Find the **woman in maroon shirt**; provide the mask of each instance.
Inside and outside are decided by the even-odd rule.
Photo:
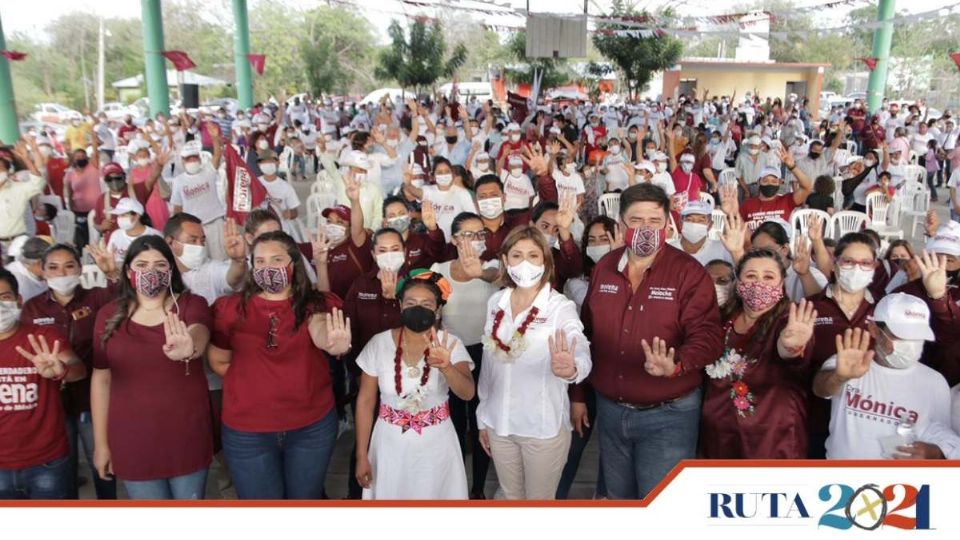
[[[134,499],[198,499],[204,496],[207,470],[212,458],[212,437],[207,383],[202,366],[198,361],[208,342],[210,333],[210,313],[205,299],[187,292],[169,246],[158,236],[140,236],[129,247],[120,272],[119,297],[99,310],[94,327],[94,369],[91,384],[91,407],[94,429],[94,461],[99,475],[105,479],[114,474],[123,481],[129,496]]]
[[[313,290],[306,275],[303,257],[293,239],[281,231],[264,233],[254,241],[251,251],[252,267],[247,276],[243,292],[220,298],[213,306],[214,332],[208,355],[211,368],[224,378],[224,392],[222,437],[224,452],[234,480],[238,497],[242,499],[314,499],[322,497],[326,472],[337,435],[337,419],[327,354],[338,356],[350,350],[351,336],[349,318],[345,321],[336,296]]]
[[[796,307],[786,297],[784,285],[786,270],[777,253],[766,249],[754,249],[746,254],[737,266],[737,296],[724,310],[724,335],[725,351],[722,357],[705,369],[708,378],[701,417],[700,455],[713,459],[798,459],[807,455],[806,401],[810,386],[805,374],[812,352],[811,338],[817,314],[812,305],[803,300]]]

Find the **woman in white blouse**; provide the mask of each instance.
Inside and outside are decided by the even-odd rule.
[[[588,343],[574,303],[551,288],[550,281],[555,269],[551,251],[542,234],[533,226],[516,228],[508,235],[501,249],[502,277],[505,287],[490,298],[484,330],[483,368],[478,385],[479,404],[477,416],[481,445],[492,456],[504,498],[510,499],[553,499],[566,460],[571,438],[570,406],[567,394],[568,385],[583,382],[592,367]]]

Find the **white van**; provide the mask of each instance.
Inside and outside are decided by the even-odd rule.
[[[384,95],[389,95],[390,100],[396,104],[403,95],[406,99],[415,98],[416,96],[416,92],[408,90],[404,91],[399,88],[381,88],[368,93],[358,104],[364,104],[371,103],[378,104]]]
[[[476,97],[478,102],[483,102],[490,99],[494,99],[493,89],[489,82],[460,82],[458,85],[458,102],[464,102],[468,101],[470,97]],[[443,95],[449,99],[453,85],[452,83],[443,84],[439,89]]]

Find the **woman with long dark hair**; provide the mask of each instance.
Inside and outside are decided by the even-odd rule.
[[[806,409],[810,386],[806,372],[813,350],[810,342],[817,314],[812,305],[803,299],[798,306],[791,303],[785,292],[786,269],[779,254],[769,249],[755,249],[748,252],[737,265],[736,297],[723,308],[725,353],[705,370],[708,377],[701,420],[700,453],[705,458],[782,458],[804,458],[807,452]]]
[[[351,336],[349,319],[344,320],[336,295],[315,291],[307,277],[303,257],[294,240],[282,230],[263,234],[254,240],[251,250],[251,267],[245,279],[243,291],[217,300],[213,307],[214,332],[208,352],[211,369],[223,378],[223,449],[240,499],[313,499],[322,497],[326,472],[337,434],[337,418],[327,355],[338,356],[349,351]]]
[[[186,291],[172,252],[161,236],[146,235],[136,239],[128,249],[120,271],[119,296],[98,311],[94,329],[94,367],[91,385],[91,407],[94,430],[95,464],[99,475],[105,479],[115,474],[123,482],[130,497],[136,499],[195,499],[204,497],[207,471],[213,452],[207,382],[199,360],[209,340],[211,322],[207,301]]]

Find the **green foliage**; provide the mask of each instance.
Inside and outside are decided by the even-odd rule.
[[[398,21],[393,20],[387,30],[392,44],[380,52],[379,63],[375,73],[381,79],[395,81],[405,88],[413,87],[419,90],[431,86],[441,77],[451,77],[458,68],[464,64],[467,58],[467,48],[461,43],[456,45],[448,58],[444,59],[447,47],[441,24],[437,21],[429,25],[422,19],[418,19],[410,25],[408,37]]]
[[[345,94],[357,88],[368,88],[374,84],[375,52],[372,44],[375,40],[374,32],[369,22],[354,12],[341,8],[319,7],[306,12],[305,23],[299,48],[301,59],[313,94],[334,93]]]
[[[546,89],[564,84],[570,80],[572,73],[566,59],[543,58],[526,58],[526,31],[519,31],[510,36],[507,42],[507,48],[514,60],[521,64],[506,69],[507,78],[513,82],[523,84],[533,84],[535,70],[539,70],[543,72],[541,88]]]

